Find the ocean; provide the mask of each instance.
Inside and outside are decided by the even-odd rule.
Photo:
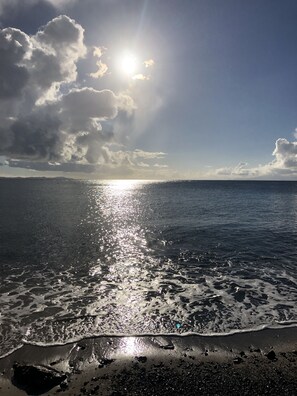
[[[226,334],[242,331],[256,331],[264,327],[280,327],[297,324],[297,182],[227,181],[179,181],[173,182],[117,181],[106,182],[59,179],[0,179],[0,356],[4,356],[24,344],[55,345],[98,335],[199,334],[205,335]]]

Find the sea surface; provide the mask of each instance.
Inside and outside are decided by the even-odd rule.
[[[233,332],[297,324],[297,182],[178,181],[174,182],[115,181],[108,182],[55,179],[0,179],[0,357],[26,343],[41,344],[60,344],[96,335],[188,334],[228,334]]]

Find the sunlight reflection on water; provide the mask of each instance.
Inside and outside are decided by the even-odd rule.
[[[93,192],[98,210],[98,227],[100,225],[102,238],[99,242],[100,248],[104,255],[96,267],[90,268],[90,275],[94,276],[98,276],[98,282],[104,283],[116,290],[114,297],[115,301],[118,305],[113,309],[113,315],[116,315],[118,323],[133,323],[135,317],[139,316],[139,306],[146,306],[144,298],[146,294],[146,290],[142,288],[144,282],[150,279],[147,260],[150,250],[147,245],[145,231],[142,226],[143,222],[143,209],[135,193],[140,194],[143,184],[141,181],[121,180],[119,181],[113,181],[103,186],[98,186]],[[121,309],[125,305],[125,310]],[[105,267],[102,271],[102,265]]]

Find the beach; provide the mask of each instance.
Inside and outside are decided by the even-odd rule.
[[[282,329],[267,329],[251,332],[244,332],[221,336],[204,336],[194,335],[180,336],[98,337],[86,339],[65,345],[55,346],[44,346],[25,345],[0,361],[0,394],[10,396],[14,395],[39,394],[53,395],[58,394],[73,395],[171,395],[175,394],[188,395],[295,395],[297,391],[297,335],[296,326]]]

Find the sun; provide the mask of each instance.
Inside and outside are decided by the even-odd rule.
[[[120,61],[120,68],[123,73],[129,76],[135,75],[138,64],[137,58],[132,54],[128,53],[126,54],[124,54]]]

